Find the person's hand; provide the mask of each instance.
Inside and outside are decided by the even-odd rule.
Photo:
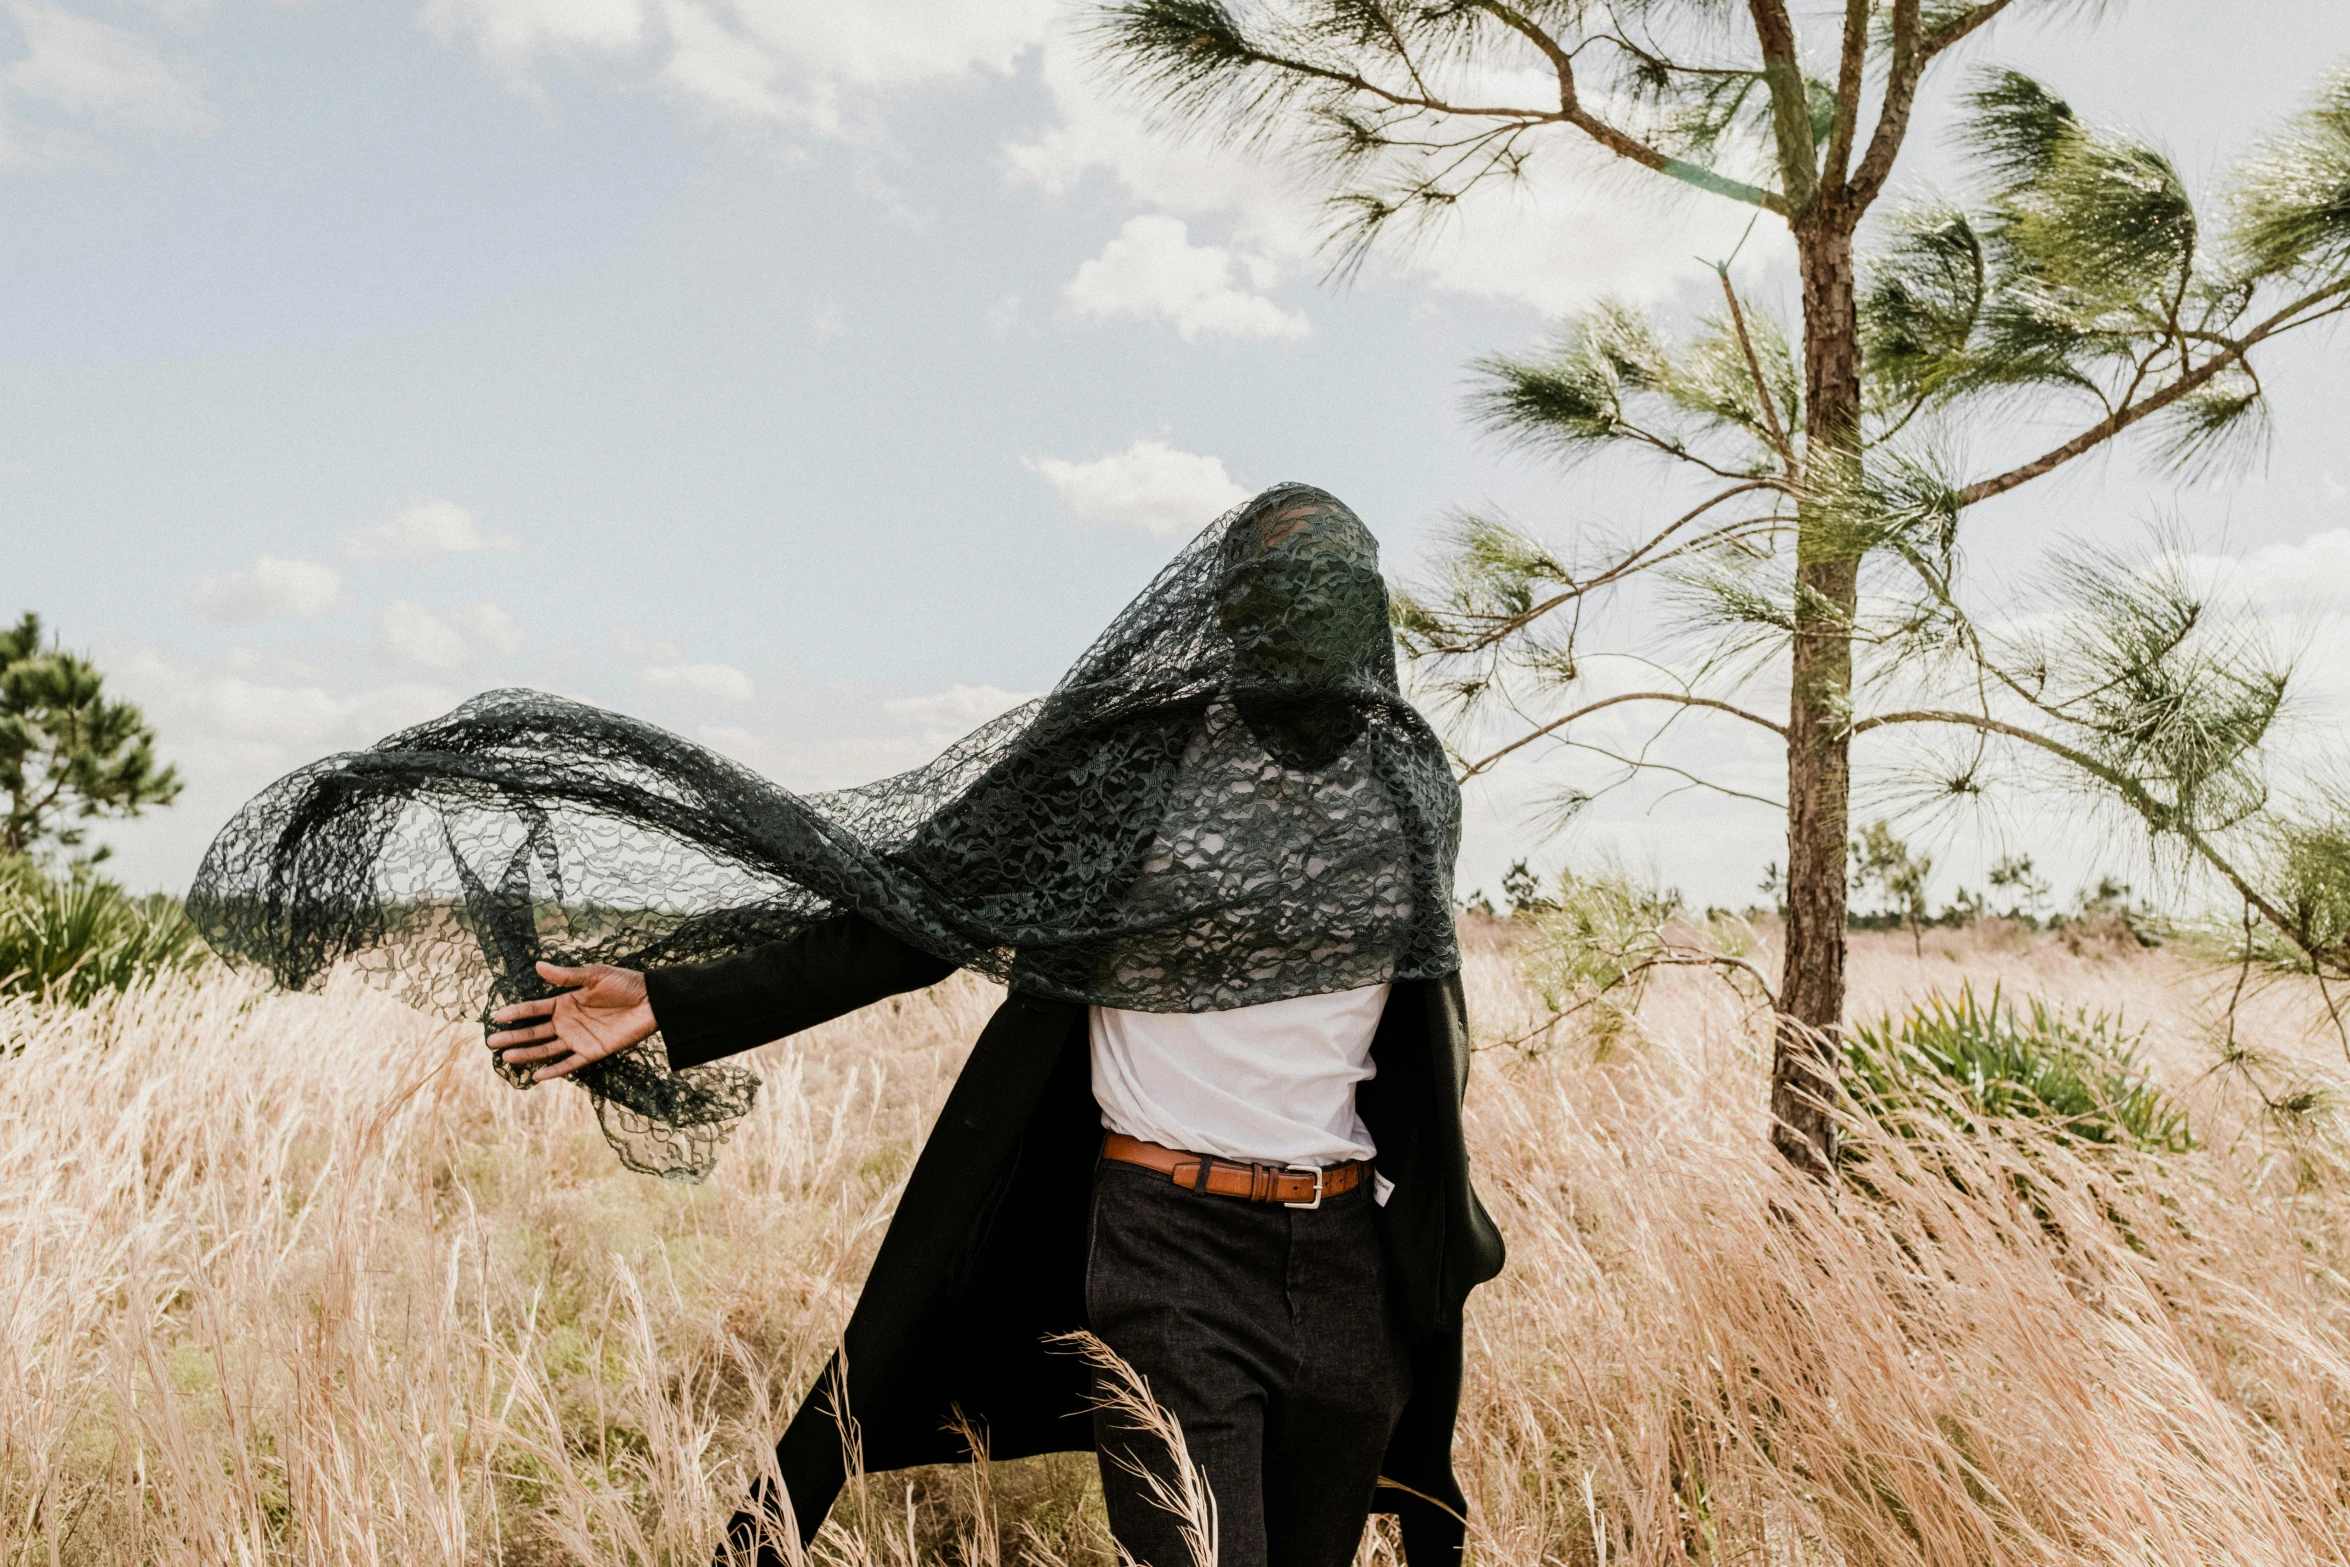
[[[657,1030],[643,973],[601,964],[570,968],[539,961],[536,972],[551,984],[570,988],[560,995],[511,1004],[491,1015],[501,1031],[487,1035],[487,1046],[510,1064],[544,1063],[531,1074],[537,1083],[564,1076],[642,1041]]]

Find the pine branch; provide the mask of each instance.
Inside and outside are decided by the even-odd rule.
[[[1798,464],[1791,444],[1779,416],[1774,397],[1765,377],[1746,325],[1743,313],[1725,263],[1716,267],[1730,313],[1732,325],[1751,377],[1772,445],[1779,454],[1790,481],[1798,477]],[[1865,10],[1866,0],[1853,0]]]
[[[1756,474],[1725,468],[1697,454],[1681,443],[1625,421],[1619,421],[1619,429],[1624,437],[1649,446],[1660,453],[1691,465],[1713,477],[1733,481],[1756,481],[1759,487],[1785,489],[1784,481],[1760,479]]]
[[[1626,770],[1626,778],[1620,782],[1628,783],[1633,775],[1645,772],[1669,773],[1684,780],[1684,787],[1706,790],[1727,797],[1761,805],[1782,814],[1787,808],[1785,801],[1754,794],[1719,783],[1672,764],[1651,760],[1645,756],[1629,757],[1598,744],[1568,739],[1560,743],[1570,748],[1588,751],[1616,763]]]
[[[1850,219],[1855,221],[1873,203],[1891,173],[1906,138],[1918,86],[1931,51],[1920,40],[1919,0],[1894,0],[1891,60],[1877,124],[1862,160],[1841,197]]]
[[[1987,0],[1987,3],[1977,5],[1946,23],[1925,38],[1921,52],[1928,58],[1941,53],[1960,42],[1985,25],[2012,4],[2014,0]]]
[[[1429,115],[1502,120],[1520,125],[1563,124],[1575,128],[1622,158],[1709,192],[1784,215],[1788,207],[1777,194],[1676,157],[1590,112],[1580,101],[1570,52],[1535,21],[1501,0],[1473,0],[1464,9],[1482,12],[1525,39],[1551,64],[1559,86],[1557,108],[1456,102],[1433,91],[1400,38],[1387,28],[1390,44],[1412,85],[1408,90],[1380,82],[1360,71],[1285,52],[1242,31],[1219,7],[1211,18],[1193,8],[1132,0],[1109,10],[1104,28],[1111,49],[1158,60],[1167,98],[1196,104],[1206,82],[1216,75],[1259,70],[1360,95],[1390,108]],[[1280,100],[1277,92],[1259,98],[1258,106]]]
[[[1659,945],[1636,958],[1618,957],[1625,965],[1584,998],[1553,1012],[1546,1020],[1525,1032],[1496,1042],[1497,1049],[1516,1049],[1552,1032],[1581,1013],[1604,1002],[1614,991],[1630,987],[1638,996],[1650,971],[1667,967],[1706,967],[1723,971],[1726,984],[1730,973],[1743,973],[1758,985],[1765,1003],[1775,1015],[1779,1010],[1777,994],[1769,979],[1753,962],[1738,956],[1680,943],[1663,942],[1659,937]],[[1383,1478],[1381,1485],[1393,1484]]]
[[[1594,35],[1595,39],[1615,46],[1657,75],[1683,75],[1713,78],[1726,81],[1736,79],[1757,79],[1759,74],[1750,67],[1692,65],[1677,61],[1633,42],[1620,28],[1614,31]]]
[[[1786,204],[1783,210],[1791,216],[1808,208],[1818,188],[1817,152],[1813,139],[1808,86],[1802,67],[1798,39],[1784,0],[1748,0],[1764,65],[1764,78],[1772,99],[1774,136]]]
[[[1686,693],[1638,692],[1617,695],[1591,703],[1541,725],[1486,756],[1466,765],[1461,774],[1463,781],[1486,771],[1516,751],[1567,726],[1577,720],[1607,708],[1630,702],[1653,701],[1672,703],[1687,708],[1719,711],[1760,726],[1785,739],[1787,732],[1785,726],[1725,701]]]
[[[1868,33],[1873,7],[1871,0],[1846,0],[1830,145],[1823,164],[1823,177],[1830,190],[1843,188],[1857,131],[1860,101],[1864,91]]]
[[[1726,969],[1745,974],[1757,984],[1772,1011],[1776,1013],[1779,1009],[1776,989],[1766,974],[1750,961],[1739,956],[1691,947],[1667,947],[1645,961],[1643,967],[1698,966]]]
[[[1551,64],[1559,87],[1560,112],[1552,118],[1571,124],[1616,155],[1709,192],[1783,215],[1791,211],[1788,202],[1778,194],[1715,173],[1704,167],[1673,156],[1595,117],[1582,107],[1574,74],[1573,57],[1554,37],[1515,8],[1494,0],[1483,0],[1474,8],[1486,12],[1529,41]]]
[[[1951,724],[2016,740],[2052,754],[2111,787],[2156,833],[2174,834],[2225,880],[2241,897],[2316,963],[2323,959],[2286,915],[2254,887],[2249,878],[2212,844],[2207,836],[2158,799],[2136,779],[2082,751],[2040,733],[1981,714],[1950,710],[1910,710],[1880,714],[1855,722],[1847,732],[1852,737],[1889,725],[1920,723]]]
[[[1775,525],[1773,518],[1745,519],[1708,532],[1668,550],[1663,547],[1680,530],[1710,510],[1741,495],[1761,490],[1778,490],[1782,487],[1764,480],[1735,485],[1708,498],[1601,571],[1579,582],[1570,582],[1566,589],[1484,628],[1471,640],[1443,650],[1447,655],[1462,656],[1492,646],[1565,605],[1639,573],[1650,570],[1673,559],[1745,537],[1759,525]]]
[[[2131,400],[2143,375],[2143,366],[2121,404],[2089,429],[2025,464],[1964,487],[1957,493],[1960,505],[1971,505],[2013,490],[2100,446],[2127,429],[2194,392],[2246,358],[2251,349],[2276,333],[2313,323],[2350,307],[2350,279],[2344,279],[2305,295],[2277,311],[2240,338],[2222,340],[2225,346],[2204,362],[2142,400]]]

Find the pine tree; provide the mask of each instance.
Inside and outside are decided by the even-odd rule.
[[[6,815],[0,819],[0,854],[20,857],[51,848],[79,849],[86,839],[84,823],[101,817],[133,817],[149,806],[169,804],[182,789],[175,768],[156,765],[153,734],[136,706],[104,696],[102,674],[87,660],[44,642],[40,618],[28,612],[16,627],[0,631],[0,790],[6,794]],[[105,858],[103,847],[87,859]]]
[[[1460,757],[1464,777],[1609,708],[1740,723],[1767,731],[1786,754],[1785,939],[1773,1081],[1774,1139],[1792,1161],[1821,1175],[1835,1168],[1832,1104],[1841,1050],[1853,742],[1869,735],[1954,735],[1930,784],[1952,799],[1979,794],[2002,767],[2034,770],[2134,815],[2158,847],[2217,876],[2306,968],[2350,978],[2350,800],[2274,793],[2265,751],[2290,668],[2208,599],[2174,551],[2059,560],[2038,632],[2007,635],[1968,608],[1959,542],[1967,512],[2134,432],[2146,457],[2177,472],[2229,461],[2265,428],[2257,351],[2350,306],[2350,75],[2337,76],[2230,181],[2219,224],[2207,224],[2173,165],[2147,140],[2085,123],[2046,86],[2011,71],[1981,71],[1961,105],[1975,183],[1967,203],[1921,198],[1881,215],[1866,255],[1857,240],[1902,159],[1922,83],[1997,16],[2055,13],[2065,0],[1851,0],[1809,40],[1785,0],[1528,1],[1120,0],[1093,13],[1100,63],[1181,127],[1247,140],[1319,173],[1342,270],[1388,233],[1459,214],[1463,195],[1575,140],[1786,225],[1797,253],[1800,319],[1791,330],[1720,277],[1720,307],[1677,336],[1644,310],[1606,304],[1569,323],[1539,352],[1484,360],[1477,412],[1493,431],[1572,460],[1606,449],[1644,454],[1692,486],[1672,517],[1581,555],[1563,554],[1498,518],[1460,517],[1441,581],[1403,598],[1405,644],[1465,718],[1517,729]],[[1651,689],[1593,688],[1595,601],[1658,574],[1673,579],[1702,643]],[[1960,472],[1958,432],[1988,447],[2053,420],[2072,421],[2064,440]],[[1785,718],[1754,709],[1755,693],[1784,684]]]

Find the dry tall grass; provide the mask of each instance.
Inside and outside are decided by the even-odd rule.
[[[84,1011],[1,1007],[0,1272],[0,1563],[697,1563],[846,1311],[917,1141],[993,996],[965,980],[762,1051],[766,1091],[710,1186],[684,1189],[619,1172],[574,1092],[512,1093],[490,1075],[473,1034],[429,1023],[362,988],[285,998],[221,977],[173,982]],[[1471,1103],[1480,1181],[1513,1247],[1509,1273],[1475,1297],[1459,1450],[1481,1563],[2285,1563],[2342,1561],[2350,1534],[2350,1322],[2342,1271],[2350,1175],[2325,1124],[2283,1135],[2210,1062],[2198,1019],[2208,985],[2173,958],[1937,939],[1919,960],[1904,936],[1860,945],[1859,1010],[1971,978],[2130,1010],[2196,1114],[2202,1149],[2157,1163],[2019,1139],[1869,1147],[1872,1192],[1831,1197],[1786,1174],[1764,1143],[1759,1036],[1726,988],[1693,974],[1659,987],[1602,1059],[1572,1038],[1538,1058],[1485,1051]],[[820,1548],[838,1561],[1107,1561],[1085,1459],[870,1480]],[[1472,1003],[1494,1039],[1522,1030],[1531,1002],[1490,948],[1472,958]],[[2326,1048],[2281,996],[2253,1024],[2271,1050],[2319,1061]]]

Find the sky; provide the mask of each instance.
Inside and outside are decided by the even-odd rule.
[[[1525,188],[1480,197],[1443,234],[1332,281],[1312,194],[1263,161],[1169,138],[1089,68],[1066,8],[1048,0],[400,0],[0,0],[0,614],[30,610],[144,708],[187,786],[178,805],[99,830],[130,885],[180,888],[227,814],[273,777],[501,686],[529,685],[640,714],[805,789],[863,781],[905,768],[1056,677],[1187,536],[1256,487],[1302,479],[1344,496],[1379,535],[1391,575],[1420,574],[1453,507],[1497,508],[1562,546],[1651,516],[1664,493],[1638,469],[1601,464],[1565,472],[1481,437],[1463,405],[1473,359],[1535,344],[1558,317],[1610,296],[1684,313],[1707,303],[1721,256],[1763,306],[1788,295],[1790,250],[1739,208],[1624,178],[1584,145],[1547,143]],[[2350,471],[2343,341],[2311,336],[2262,362],[2277,416],[2265,463],[2228,480],[2183,487],[2117,455],[1972,515],[1967,558],[1987,582],[2023,582],[2054,539],[2128,542],[2164,519],[2309,646],[2303,744],[2324,745],[2349,715]],[[2350,52],[2350,8],[2315,0],[2140,4],[2097,20],[2001,21],[1963,60],[2040,74],[2090,117],[2147,131],[2202,185]],[[1541,799],[1593,779],[1587,760],[1551,752],[1470,787],[1461,889],[1497,889],[1503,866],[1622,862],[1704,903],[1745,904],[1784,836],[1766,804],[1659,783],[1606,795],[1562,833],[1543,825]],[[2026,799],[1994,824],[1932,825],[1943,898],[1995,852],[2030,851],[2066,888],[2129,862],[2127,834],[2084,831]],[[1765,796],[1780,764],[1742,734],[1703,730],[1674,754]],[[1945,95],[1927,103],[1907,188],[1956,178]]]

